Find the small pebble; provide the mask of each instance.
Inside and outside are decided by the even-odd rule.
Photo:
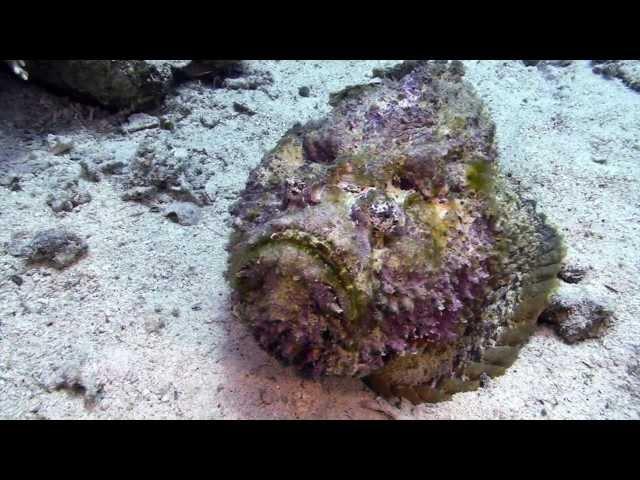
[[[613,314],[610,310],[590,297],[590,295],[579,286],[566,283],[551,297],[551,305],[540,315],[540,322],[550,324],[556,332],[566,343],[573,344],[585,340],[603,337],[612,322]]]
[[[146,332],[150,334],[153,333],[158,333],[161,329],[165,327],[165,322],[161,317],[151,316],[146,319],[144,323],[144,328]]]
[[[73,142],[65,137],[58,137],[54,135],[48,135],[47,141],[49,148],[49,153],[57,156],[68,152],[72,150],[73,146]]]
[[[152,128],[156,128],[160,126],[160,120],[156,117],[143,113],[138,113],[131,115],[128,119],[128,123],[121,128],[124,133],[131,133],[143,130]]]
[[[30,262],[48,261],[54,268],[62,269],[70,265],[87,252],[88,246],[84,240],[75,234],[63,229],[58,228],[39,231],[34,235],[30,241],[25,241],[25,234],[21,233],[14,236],[8,247],[9,254],[18,257],[25,257]]]
[[[174,222],[184,226],[191,226],[196,224],[199,222],[201,215],[201,211],[196,205],[186,202],[174,202],[167,207],[164,212],[164,215]]]
[[[256,112],[252,110],[252,109],[245,105],[234,101],[233,105],[233,109],[238,113],[245,114],[251,116],[255,115],[257,113]]]
[[[301,97],[309,97],[310,95],[310,88],[306,86],[303,86],[299,88],[298,92]]]
[[[586,270],[584,268],[568,265],[570,266],[564,266],[558,274],[558,277],[562,280],[568,283],[575,284],[581,282],[585,278],[586,274]]]

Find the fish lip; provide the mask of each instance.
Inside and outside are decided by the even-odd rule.
[[[312,285],[316,281],[329,286],[334,292],[339,311],[322,310],[321,313],[331,330],[337,329],[349,336],[353,325],[350,314],[355,311],[351,304],[353,300],[348,288],[344,285],[345,279],[335,272],[340,272],[343,264],[331,255],[333,246],[329,240],[299,228],[288,228],[280,230],[271,229],[256,237],[242,249],[249,255],[239,264],[234,277],[253,262],[261,257],[261,249],[266,246],[291,245],[300,249],[303,255],[308,255],[328,268],[328,278],[321,274],[317,278],[315,274],[303,279],[303,286],[308,292],[310,298],[314,298],[316,288]],[[314,360],[304,357],[310,354],[309,345],[303,341],[297,345],[300,351],[291,359],[284,349],[292,340],[287,337],[269,339],[271,326],[276,319],[254,317],[246,317],[242,320],[248,321],[254,337],[264,349],[270,352],[287,365],[295,365],[299,372],[311,378],[317,378],[326,374],[327,360]],[[287,318],[280,321],[291,325],[292,331],[304,331],[308,328],[303,324],[298,325],[296,318]],[[237,290],[236,302],[244,303],[243,295]],[[265,275],[249,271],[249,278]],[[332,349],[328,349],[330,359],[334,354]],[[267,271],[272,271],[270,265]],[[244,312],[244,306],[239,310]],[[258,289],[265,287],[259,285]]]
[[[276,228],[272,226],[249,241],[239,250],[245,252],[242,257],[230,271],[230,278],[237,282],[239,273],[253,261],[260,256],[261,249],[266,245],[289,244],[299,248],[306,254],[313,257],[327,267],[331,276],[336,281],[329,283],[341,300],[342,312],[338,315],[345,328],[349,329],[356,328],[361,323],[360,318],[365,308],[362,305],[368,295],[356,286],[354,277],[347,267],[338,250],[331,241],[321,236],[298,227]]]
[[[254,239],[246,245],[244,249],[250,257],[259,253],[260,249],[268,244],[288,243],[301,248],[307,253],[316,257],[335,272],[341,272],[346,271],[345,266],[332,252],[335,248],[330,241],[315,234],[311,233],[299,228],[295,228],[273,229],[273,228]],[[247,259],[242,266],[246,265],[251,259]]]

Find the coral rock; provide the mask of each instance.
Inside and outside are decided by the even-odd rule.
[[[75,234],[62,229],[48,229],[36,233],[30,241],[25,243],[26,236],[24,234],[16,236],[9,246],[8,250],[13,256],[24,257],[31,262],[49,262],[54,268],[62,269],[70,265],[87,252],[88,246],[86,242]]]
[[[601,338],[611,324],[612,312],[598,301],[594,300],[585,289],[575,285],[565,284],[551,298],[551,303],[541,316],[540,321],[551,325],[559,336],[567,343],[572,344],[589,339]]]
[[[164,214],[170,219],[184,226],[190,226],[195,225],[199,222],[201,215],[200,209],[196,205],[186,202],[172,202],[165,210]]]
[[[623,84],[635,91],[640,92],[640,61],[634,60],[604,60],[602,61],[592,61],[592,71],[608,79],[617,78],[621,80]]]
[[[137,109],[155,106],[162,100],[170,88],[173,78],[170,62],[159,62],[140,60],[28,60],[25,67],[29,74],[30,80],[41,83],[61,93],[111,109]]]
[[[557,276],[566,283],[574,284],[579,283],[584,279],[587,274],[586,269],[580,266],[574,265],[564,265]]]

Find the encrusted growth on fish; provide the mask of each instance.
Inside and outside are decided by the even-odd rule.
[[[552,287],[562,254],[559,237],[531,207],[512,193],[496,168],[494,127],[481,102],[464,80],[461,62],[411,62],[385,73],[379,71],[380,83],[354,87],[332,96],[333,113],[323,120],[292,129],[252,173],[244,192],[232,211],[236,217],[228,275],[234,287],[234,307],[238,316],[248,324],[261,347],[310,375],[358,375],[383,396],[403,396],[415,402],[443,400],[455,392],[478,387],[482,376],[502,374],[517,355],[519,346],[527,340]]]

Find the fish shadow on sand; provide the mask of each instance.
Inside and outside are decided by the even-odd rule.
[[[285,366],[261,349],[249,331],[229,310],[217,320],[225,326],[220,349],[216,354],[219,358],[221,380],[217,391],[212,392],[218,400],[231,407],[234,417],[252,419],[348,419],[353,417],[366,415],[376,419],[380,416],[362,410],[358,404],[376,397],[359,378],[326,377],[315,380],[301,377],[292,367]]]

